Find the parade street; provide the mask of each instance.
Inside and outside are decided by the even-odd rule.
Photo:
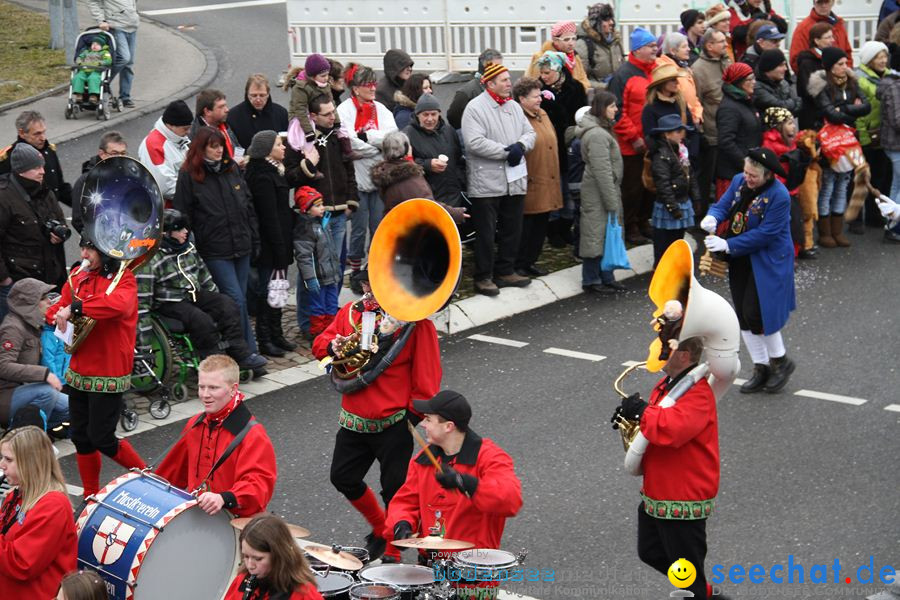
[[[881,566],[900,564],[896,458],[900,454],[897,349],[898,312],[894,301],[900,289],[896,279],[882,275],[896,269],[897,255],[871,229],[848,250],[824,253],[819,261],[803,263],[797,272],[798,307],[784,335],[797,369],[787,388],[778,395],[741,395],[735,386],[719,404],[721,463],[721,485],[714,514],[708,523],[709,549],[707,573],[720,564],[726,576],[732,566],[761,565],[767,575],[773,565],[803,565],[806,584],[724,583],[721,590],[737,598],[863,598],[884,588],[876,579]],[[619,433],[610,429],[609,418],[619,400],[611,386],[626,361],[643,360],[654,335],[649,324],[653,306],[646,295],[648,276],[626,280],[633,292],[617,297],[581,296],[441,340],[444,387],[462,392],[473,405],[472,429],[495,440],[511,454],[523,484],[524,508],[508,522],[501,547],[512,552],[529,551],[525,565],[554,580],[505,587],[536,598],[666,598],[671,588],[666,579],[639,561],[635,545],[639,481],[622,470],[623,451]],[[338,396],[325,376],[250,400],[250,407],[272,436],[278,458],[279,479],[270,509],[289,521],[309,528],[316,542],[361,545],[368,526],[329,482],[329,466],[337,424]],[[172,424],[130,438],[140,453],[151,460],[174,440],[183,424]],[[624,389],[647,397],[655,379],[646,373],[626,379]],[[857,569],[867,564],[873,555],[876,583],[858,584]],[[808,585],[813,566],[827,566],[827,584]],[[78,482],[73,456],[61,460],[68,481]],[[728,297],[724,284],[704,278],[703,284]],[[742,352],[742,378],[749,374],[749,358]],[[501,343],[469,339],[476,334],[498,338]],[[119,474],[106,464],[103,482]],[[377,490],[377,468],[368,481]],[[404,552],[404,562],[415,561],[411,551]],[[842,569],[834,575],[835,559]]]

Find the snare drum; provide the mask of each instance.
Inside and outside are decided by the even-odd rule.
[[[198,507],[196,499],[190,494],[153,475],[131,472],[112,481],[87,502],[77,521],[79,566],[96,570],[105,581],[110,598],[115,600],[198,599],[218,600],[223,597],[237,570],[239,559],[237,532],[230,526],[228,512],[222,511],[211,517]],[[198,552],[202,552],[202,560],[198,560]]]
[[[360,560],[365,567],[370,561],[369,554],[365,548],[341,546],[340,550],[351,554]],[[346,571],[336,567],[330,566],[310,555],[305,553],[305,557],[311,569],[315,571],[326,571],[330,569],[332,571]],[[352,572],[354,571],[346,570],[348,572]]]
[[[474,548],[457,552],[452,559],[452,565],[458,571],[459,579],[453,582],[458,600],[476,599],[481,600],[494,600],[498,596],[500,581],[507,580],[510,576],[509,570],[518,566],[518,560],[514,554],[499,549],[487,549]]]
[[[399,600],[401,597],[401,590],[397,587],[390,584],[361,582],[353,585],[349,591],[350,600]]]
[[[373,583],[388,584],[399,589],[401,599],[406,600],[413,600],[422,591],[434,589],[434,577],[432,569],[423,566],[402,564],[382,564],[365,567],[358,572],[359,581]]]
[[[316,585],[321,595],[325,598],[337,600],[349,600],[349,591],[355,581],[352,575],[344,572],[325,572],[313,571],[316,578]]]

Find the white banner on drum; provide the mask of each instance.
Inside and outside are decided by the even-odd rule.
[[[109,565],[118,561],[134,532],[135,528],[120,521],[110,516],[105,516],[98,529],[92,542],[93,555],[101,565]]]

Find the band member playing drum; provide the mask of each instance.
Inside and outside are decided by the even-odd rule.
[[[188,420],[179,440],[155,471],[174,485],[187,490],[199,490],[199,506],[211,516],[224,508],[239,517],[251,516],[264,511],[273,494],[277,473],[275,453],[271,441],[262,425],[257,422],[244,402],[244,394],[239,391],[239,367],[233,359],[225,355],[211,355],[202,361],[198,368],[198,392],[205,411]]]
[[[429,535],[434,526],[440,536],[473,543],[476,548],[499,548],[506,519],[517,514],[523,503],[520,481],[515,473],[512,458],[492,440],[481,437],[468,427],[472,412],[467,399],[456,391],[443,390],[429,400],[414,400],[414,408],[426,416],[422,422],[430,444],[429,449],[442,467],[438,472],[423,449],[410,463],[406,481],[392,500],[388,511],[387,524],[395,540],[408,538],[416,531],[422,536]]]
[[[145,468],[145,463],[129,443],[116,437],[115,430],[122,409],[123,393],[130,388],[136,332],[138,302],[136,281],[130,269],[120,269],[120,262],[99,252],[94,242],[83,236],[81,243],[81,264],[73,268],[62,290],[60,301],[47,312],[50,317],[55,316],[57,328],[65,332],[68,321],[86,317],[95,320],[95,326],[75,350],[65,377],[69,401],[71,438],[77,452],[76,457],[85,497],[98,492],[102,452],[125,468]]]
[[[405,480],[413,442],[406,425],[407,420],[420,418],[412,412],[412,398],[430,398],[438,391],[442,374],[437,336],[434,325],[427,319],[401,325],[394,332],[387,333],[390,321],[372,294],[367,272],[363,270],[354,276],[360,278],[364,296],[360,301],[345,304],[325,331],[314,340],[313,353],[319,360],[326,357],[343,358],[344,345],[352,335],[359,336],[363,312],[372,312],[385,327],[375,326],[381,333],[379,351],[372,356],[373,369],[384,368],[368,385],[342,394],[342,405],[331,468],[331,482],[363,516],[372,527],[372,533],[366,537],[366,549],[373,561],[385,553],[385,511],[363,479],[375,460],[380,462],[382,497],[386,508]],[[399,561],[399,551],[391,546],[387,553],[387,561]],[[392,355],[394,360],[387,365],[378,363],[386,355]],[[360,376],[367,375],[360,369]]]
[[[696,580],[688,589],[699,599],[708,598],[708,589],[704,572],[704,561],[707,553],[706,519],[711,514],[719,483],[719,459],[716,398],[706,379],[702,378],[685,392],[672,407],[664,408],[658,404],[675,385],[697,365],[703,351],[703,343],[698,336],[680,342],[663,367],[666,376],[657,383],[647,403],[636,393],[624,398],[613,416],[614,424],[620,416],[640,423],[640,430],[650,443],[643,457],[643,500],[638,509],[638,553],[641,560],[664,574],[679,557],[689,560],[696,568]]]
[[[12,487],[0,509],[0,597],[5,599],[54,598],[64,575],[76,568],[77,539],[71,504],[67,495],[65,483],[49,437],[39,427],[27,426],[9,431],[0,441],[0,466]]]
[[[277,598],[287,600],[321,600],[322,596],[316,588],[315,577],[284,521],[275,515],[264,514],[253,518],[242,531],[240,537],[242,564],[239,572],[232,582],[223,600],[273,600]]]

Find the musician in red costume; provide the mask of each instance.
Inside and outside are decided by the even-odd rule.
[[[198,368],[198,395],[204,406],[204,412],[188,420],[178,441],[156,469],[157,473],[176,486],[189,491],[200,490],[198,498],[199,506],[210,515],[215,514],[224,508],[239,517],[248,517],[264,511],[272,497],[277,476],[275,452],[270,439],[262,425],[257,422],[243,401],[245,396],[238,390],[239,368],[236,362],[226,355],[211,355],[202,361]]]
[[[313,354],[319,359],[343,357],[341,348],[346,339],[360,330],[363,311],[375,312],[380,322],[375,331],[379,334],[378,353],[352,381],[339,381],[332,375],[336,388],[342,392],[341,409],[330,474],[331,482],[363,516],[372,527],[372,532],[366,536],[366,548],[373,561],[386,551],[385,526],[385,511],[363,479],[374,461],[378,459],[381,475],[382,498],[386,508],[405,479],[414,444],[405,424],[410,419],[416,424],[421,417],[413,410],[412,400],[430,398],[438,391],[442,374],[437,336],[433,323],[427,319],[412,323],[400,324],[386,316],[371,292],[367,271],[363,269],[355,274],[365,294],[361,300],[349,303],[340,310],[331,324],[313,341]],[[389,547],[384,562],[399,562],[399,550]],[[392,331],[393,325],[401,325]],[[393,357],[385,362],[385,356]]]
[[[61,471],[48,436],[39,427],[28,426],[11,430],[0,441],[0,466],[12,487],[0,509],[0,598],[12,600],[31,598],[45,599],[55,597],[63,576],[76,568],[77,548],[77,536],[70,503]]]
[[[242,530],[240,540],[242,562],[240,570],[229,587],[223,600],[323,600],[316,586],[316,578],[285,522],[275,515],[265,514],[254,517]]]
[[[70,413],[70,429],[85,498],[98,491],[101,466],[101,452],[127,469],[146,467],[144,462],[127,440],[117,438],[115,432],[121,412],[124,392],[130,388],[138,308],[136,280],[130,269],[119,269],[120,262],[99,252],[91,239],[82,236],[81,247],[82,264],[72,268],[67,281],[62,289],[60,301],[48,310],[48,316],[55,318],[57,328],[65,332],[69,321],[85,316],[95,320],[95,326],[76,349],[65,375]]]
[[[443,537],[471,542],[477,548],[499,548],[506,519],[517,514],[523,503],[520,481],[515,473],[512,458],[489,438],[483,438],[469,428],[472,411],[467,399],[456,391],[443,390],[429,400],[414,400],[414,408],[425,415],[422,424],[426,432],[430,450],[441,465],[442,471],[437,472],[423,449],[410,463],[406,481],[391,502],[386,523],[394,539],[406,539],[415,531],[422,537],[429,535],[433,527]]]
[[[642,501],[638,509],[638,555],[642,561],[665,575],[673,563],[681,557],[690,561],[696,569],[696,581],[686,589],[694,593],[695,598],[706,599],[711,592],[705,578],[704,563],[707,552],[706,519],[711,515],[718,490],[720,475],[716,400],[706,378],[702,378],[682,395],[672,407],[662,408],[659,403],[675,385],[697,365],[703,352],[702,339],[695,337],[681,341],[662,369],[668,375],[656,383],[648,404],[636,393],[622,400],[613,417],[614,423],[619,414],[630,420],[639,421],[641,433],[650,441],[642,460],[643,474]]]

